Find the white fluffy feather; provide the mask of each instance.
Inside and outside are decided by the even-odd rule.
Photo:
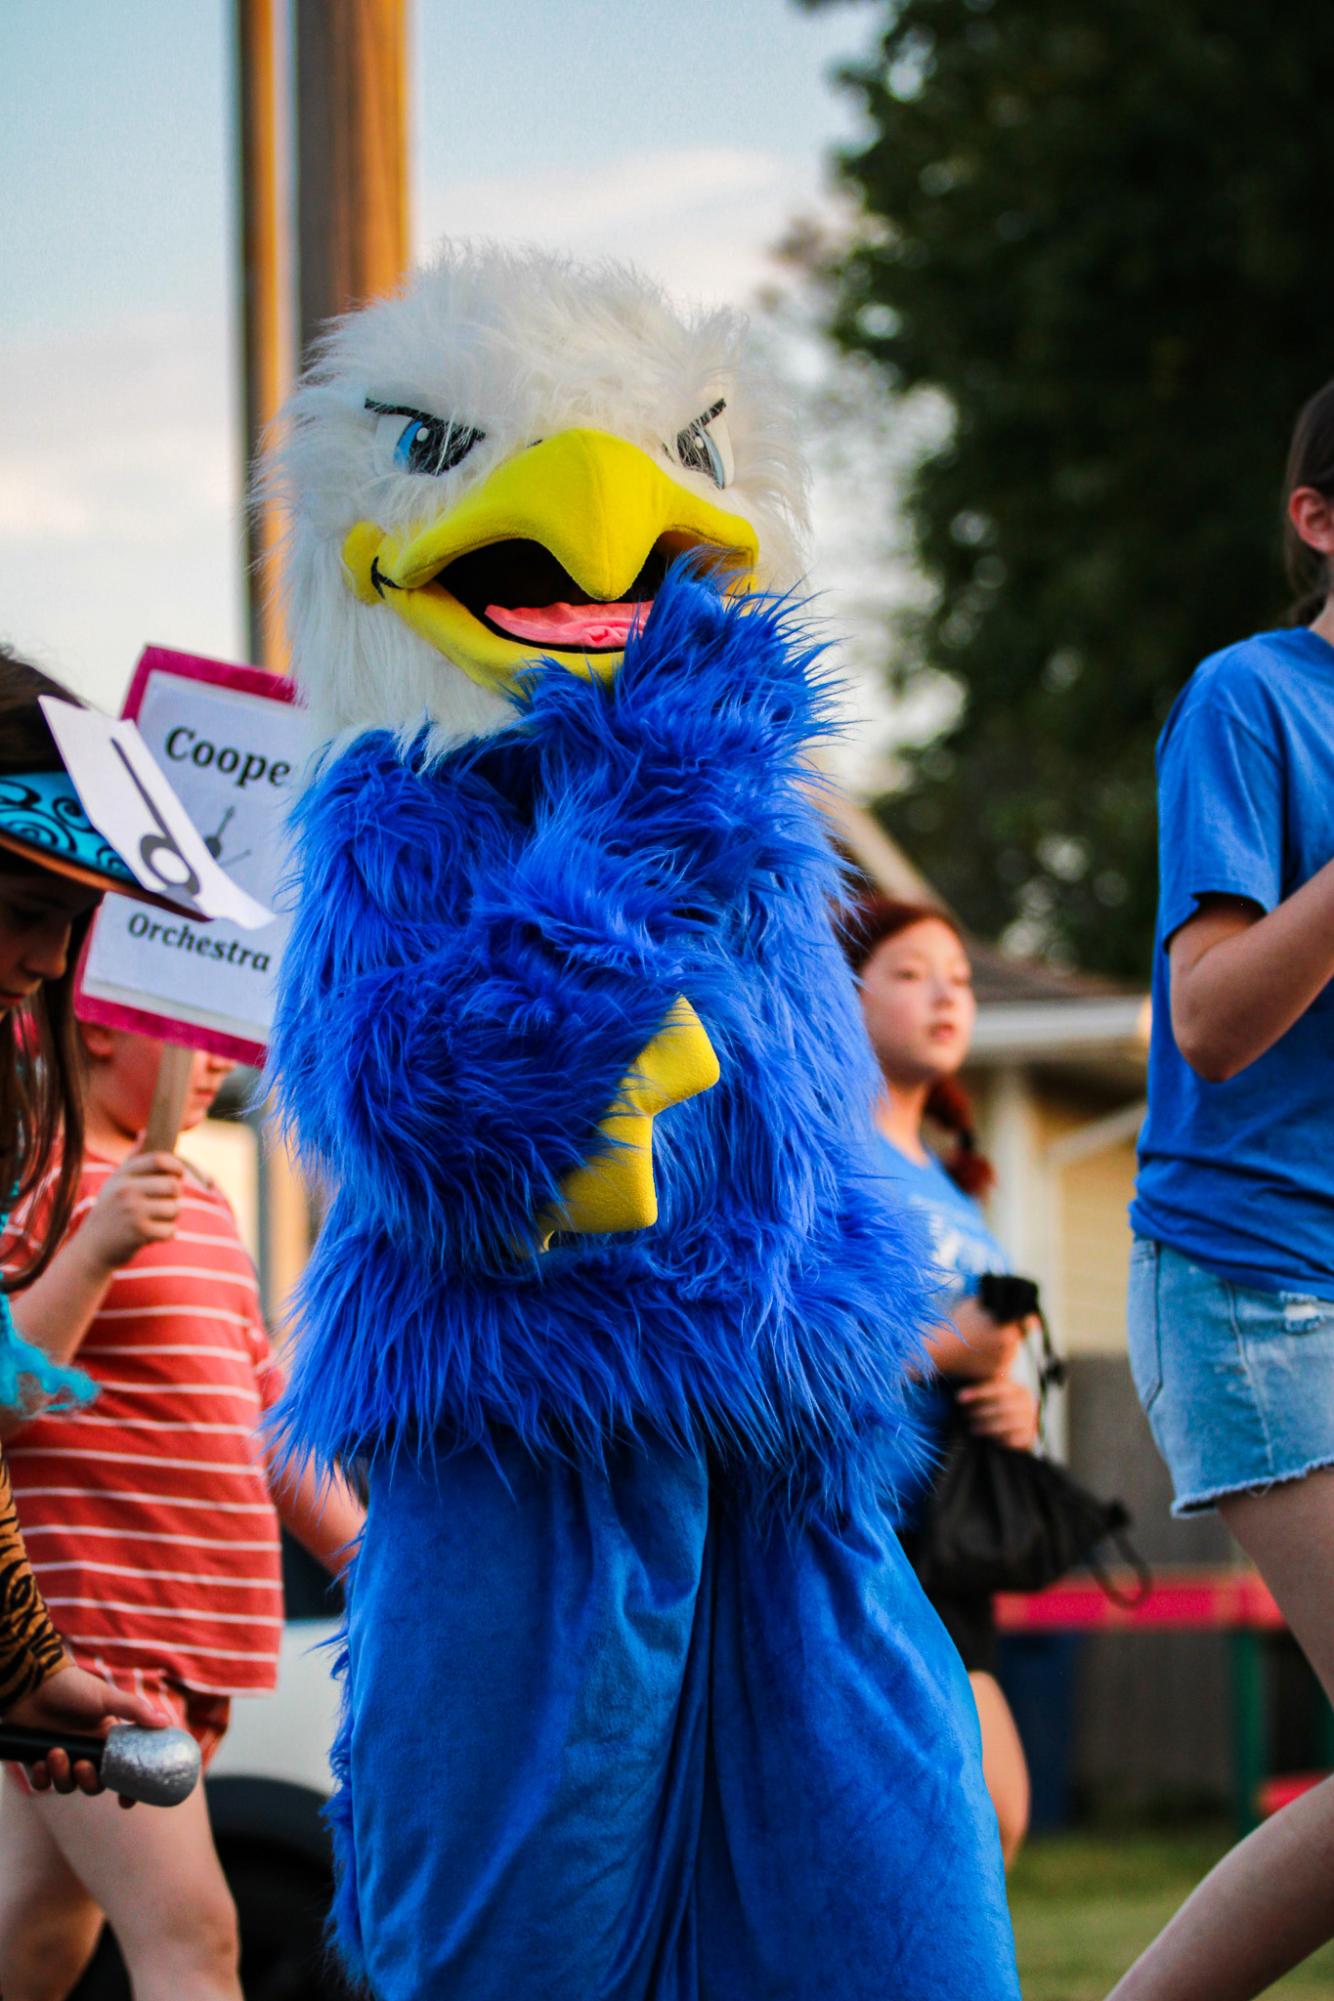
[[[746,352],[744,319],[729,310],[681,312],[645,276],[621,264],[580,265],[547,252],[482,245],[450,245],[398,293],[334,322],[278,424],[260,487],[288,516],[285,582],[294,671],[322,742],[341,739],[377,726],[413,733],[429,715],[438,749],[496,728],[513,714],[505,699],[471,680],[382,607],[362,605],[347,587],[340,551],[345,535],[362,518],[399,534],[443,513],[517,450],[572,426],[611,432],[657,457],[720,395],[726,398],[735,477],[720,495],[704,475],[672,466],[682,484],[698,479],[714,501],[749,520],[758,532],[763,581],[785,589],[800,575],[805,524],[805,478],[781,395]],[[486,433],[456,470],[434,478],[406,473],[388,463],[366,397],[420,407]]]

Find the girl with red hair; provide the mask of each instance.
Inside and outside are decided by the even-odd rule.
[[[932,906],[867,896],[845,915],[841,926],[846,957],[859,978],[864,1019],[884,1080],[877,1112],[887,1173],[928,1228],[935,1261],[945,1280],[946,1311],[927,1344],[936,1375],[918,1384],[915,1398],[924,1431],[938,1461],[953,1411],[962,1413],[971,1430],[1022,1451],[1034,1445],[1037,1430],[1037,1401],[1011,1373],[1024,1331],[1022,1323],[999,1324],[976,1297],[981,1276],[1010,1269],[1005,1252],[991,1233],[978,1199],[994,1181],[993,1169],[976,1147],[970,1103],[956,1077],[968,1054],[975,1014],[971,968],[963,938],[953,920]],[[947,1597],[932,1593],[932,1599],[969,1672],[982,1732],[984,1775],[997,1816],[1006,1863],[1012,1862],[1026,1831],[1029,1803],[1028,1773],[1016,1726],[995,1674],[995,1625],[989,1596]],[[895,1525],[912,1559],[931,1484],[930,1459],[918,1490],[902,1497]],[[928,1143],[928,1132],[946,1142],[942,1151]]]

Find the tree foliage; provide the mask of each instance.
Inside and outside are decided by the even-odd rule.
[[[931,606],[895,643],[898,675],[948,674],[966,691],[960,719],[936,742],[909,755],[906,785],[879,805],[888,824],[967,920],[987,934],[1013,924],[1055,956],[1138,977],[1147,965],[1155,889],[1152,743],[1175,694],[1205,652],[1283,617],[1278,501],[1288,435],[1299,403],[1334,372],[1334,133],[1328,93],[1334,72],[1334,5],[1262,6],[1250,0],[877,0],[878,41],[844,79],[863,99],[870,136],[840,164],[863,206],[863,225],[834,263],[833,333],[845,347],[871,356],[896,392],[941,391],[955,417],[947,440],[919,463],[906,500],[914,544],[935,593]]]

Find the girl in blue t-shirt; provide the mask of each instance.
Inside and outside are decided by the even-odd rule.
[[[977,1199],[995,1177],[973,1142],[971,1108],[955,1077],[967,1055],[975,1017],[971,969],[962,938],[951,920],[931,907],[868,896],[843,922],[845,951],[859,979],[864,1019],[885,1080],[877,1111],[885,1170],[926,1225],[936,1265],[946,1281],[943,1318],[927,1344],[938,1374],[916,1385],[914,1399],[929,1446],[942,1447],[952,1407],[962,1410],[972,1429],[1022,1451],[1034,1445],[1038,1407],[1032,1393],[1010,1373],[1024,1332],[1021,1323],[998,1324],[975,1297],[981,1276],[1010,1270],[1006,1254],[991,1232]],[[1006,1862],[1011,1863],[1027,1829],[1029,1778],[1015,1723],[995,1676],[995,1628],[990,1596],[930,1595],[969,1672],[981,1726],[985,1780],[997,1815]],[[917,1493],[900,1494],[896,1527],[911,1559],[931,1478],[929,1463]],[[953,1149],[944,1160],[927,1146],[923,1129],[929,1125],[953,1137]]]
[[[1287,530],[1299,588],[1308,591],[1293,628],[1259,634],[1205,660],[1179,697],[1159,741],[1160,872],[1148,1113],[1141,1140],[1129,1306],[1130,1357],[1138,1391],[1173,1481],[1177,1514],[1216,1507],[1268,1583],[1329,1697],[1334,1693],[1334,855],[1334,381],[1301,412],[1288,465]],[[1262,1991],[1333,1933],[1334,1778],[1298,1799],[1225,1858],[1115,1990],[1116,2001],[1241,2001]]]

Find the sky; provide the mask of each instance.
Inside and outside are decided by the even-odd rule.
[[[0,153],[7,196],[0,213],[0,629],[15,644],[105,707],[117,707],[140,648],[150,641],[230,659],[244,656],[230,1],[11,0],[0,11]],[[748,306],[779,275],[770,252],[794,217],[831,214],[829,152],[856,136],[856,100],[832,87],[831,71],[866,46],[880,11],[858,0],[808,13],[786,0],[665,0],[410,0],[412,240],[419,257],[446,233],[538,240],[582,254],[631,256],[679,294]],[[883,606],[911,588],[891,554],[894,441],[873,409],[857,425],[863,449],[825,454],[813,435],[817,543],[814,573],[831,626],[852,632],[849,661],[868,717],[863,762],[887,728],[870,673]],[[791,368],[813,389],[830,386],[840,407],[865,393],[812,343],[782,336]]]

